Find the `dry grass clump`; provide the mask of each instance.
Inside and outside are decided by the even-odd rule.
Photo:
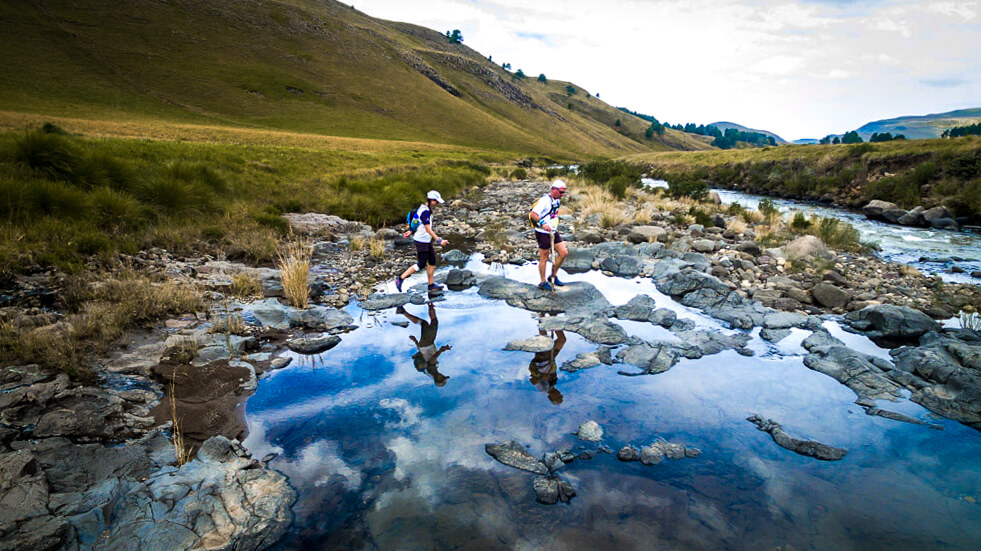
[[[740,234],[744,233],[749,227],[743,220],[739,219],[732,219],[726,222],[726,228]]]
[[[278,266],[281,272],[281,279],[285,295],[289,303],[296,308],[304,309],[308,307],[310,288],[309,284],[310,260],[312,253],[312,247],[303,240],[290,242],[280,254]]]
[[[178,467],[186,464],[190,459],[191,452],[184,440],[181,425],[182,418],[178,418],[176,409],[176,383],[175,385],[176,371],[170,382],[170,400],[172,423],[173,442]]]
[[[242,316],[235,314],[229,314],[222,317],[215,321],[210,331],[212,333],[220,333],[228,335],[235,335],[242,336],[247,334],[247,326]]]
[[[740,213],[742,218],[747,224],[754,225],[761,223],[766,218],[763,214],[756,210],[744,210]]]
[[[359,236],[353,235],[348,235],[348,243],[349,247],[352,252],[356,252],[365,249],[367,244],[367,240]]]
[[[633,222],[636,224],[641,224],[646,225],[650,224],[653,220],[653,214],[650,208],[645,206],[637,209],[633,216]]]
[[[368,247],[371,258],[378,260],[385,256],[386,248],[386,243],[384,239],[375,237],[369,240],[368,243]]]
[[[256,274],[252,273],[239,273],[232,276],[232,284],[230,288],[230,292],[233,296],[245,298],[258,297],[263,296],[263,288],[261,282]]]
[[[12,320],[0,324],[0,363],[7,365],[21,363],[36,363],[46,367],[58,369],[78,378],[86,378],[91,375],[85,366],[86,359],[93,354],[105,354],[114,342],[127,328],[171,316],[200,310],[204,303],[198,291],[193,287],[170,282],[160,283],[131,272],[116,274],[116,279],[100,280],[88,276],[66,283],[62,299],[70,311],[56,323],[15,324]]]
[[[624,223],[627,219],[624,213],[619,210],[611,210],[602,213],[600,219],[599,223],[601,227],[607,229],[616,227]]]
[[[575,197],[575,203],[579,208],[579,212],[584,215],[600,213],[615,212],[620,210],[620,204],[612,194],[605,190],[596,186],[585,186],[582,192]]]

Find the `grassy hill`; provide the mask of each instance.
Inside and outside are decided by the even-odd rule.
[[[733,128],[739,131],[760,133],[769,136],[773,137],[777,144],[781,145],[783,144],[787,144],[788,142],[775,133],[768,131],[749,128],[732,122],[719,121],[711,123],[712,126],[715,126],[723,132],[729,128]]]
[[[465,45],[451,43],[440,33],[423,27],[374,19],[340,2],[304,0],[184,0],[177,2],[125,0],[38,3],[14,0],[0,3],[4,68],[0,75],[0,111],[76,119],[155,123],[159,122],[279,130],[346,137],[416,141],[573,158],[608,156],[656,150],[708,148],[704,142],[673,131],[649,141],[642,136],[647,123],[624,113],[583,92],[570,97],[565,90],[569,82],[520,80]],[[627,121],[619,130],[612,126],[617,117]]]
[[[880,133],[889,132],[893,134],[903,134],[909,139],[923,139],[938,138],[944,130],[957,126],[962,126],[976,123],[981,121],[981,108],[969,108],[942,113],[917,116],[906,116],[870,122],[857,129],[861,137],[867,140],[874,133]]]

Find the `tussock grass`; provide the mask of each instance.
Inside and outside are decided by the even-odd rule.
[[[247,334],[247,326],[242,316],[235,314],[226,314],[214,322],[211,328],[210,332],[215,333],[220,333],[228,335],[237,335],[242,336]]]
[[[728,220],[726,225],[728,230],[729,229],[739,234],[743,234],[749,228],[748,224],[741,219],[734,219]]]
[[[281,272],[281,278],[285,296],[290,304],[295,307],[301,309],[307,308],[309,304],[310,285],[309,284],[310,260],[312,253],[312,246],[303,239],[289,242],[281,253],[278,266]]]
[[[170,381],[169,390],[170,397],[169,397],[172,421],[172,441],[175,449],[176,461],[178,466],[182,466],[190,460],[191,456],[190,448],[185,443],[181,426],[182,418],[177,417],[176,398],[176,385],[175,381],[176,375],[176,371]]]

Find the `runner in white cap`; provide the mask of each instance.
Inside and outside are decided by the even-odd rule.
[[[434,242],[443,245],[448,245],[449,241],[439,238],[432,228],[432,209],[437,204],[441,204],[445,202],[438,191],[432,190],[427,193],[426,201],[419,206],[416,213],[420,223],[413,237],[417,253],[417,263],[412,265],[402,274],[394,279],[397,290],[401,293],[403,281],[419,270],[426,269],[428,280],[428,289],[431,293],[440,291],[443,287],[434,283],[434,273],[436,261]],[[411,231],[404,234],[406,238]]]
[[[566,183],[560,179],[556,179],[552,184],[549,193],[540,198],[533,207],[529,215],[535,229],[535,235],[539,250],[539,269],[541,280],[539,288],[546,290],[553,290],[553,286],[564,286],[565,284],[558,279],[557,273],[569,252],[558,231],[558,213],[561,198],[566,192]],[[546,281],[546,272],[548,257],[553,248],[558,257],[554,259],[550,278]]]

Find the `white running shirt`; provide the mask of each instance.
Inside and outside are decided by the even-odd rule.
[[[553,231],[558,231],[558,211],[560,204],[560,200],[551,198],[550,194],[546,194],[535,203],[531,211],[537,213],[540,218],[539,223],[535,227],[535,231],[541,233],[550,233],[546,230],[542,229],[542,225],[546,223],[551,226]]]

